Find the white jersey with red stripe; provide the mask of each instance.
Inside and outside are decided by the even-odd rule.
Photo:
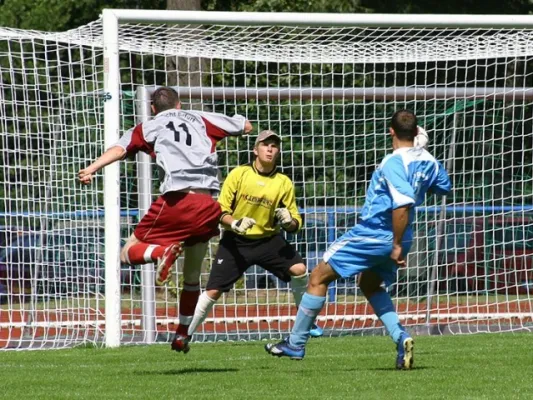
[[[216,143],[229,135],[240,135],[244,129],[246,118],[239,115],[231,117],[222,114],[172,109],[158,113],[152,120],[140,124],[126,132],[120,139],[117,145],[125,149],[128,156],[142,151],[155,157],[160,173],[161,184],[160,189],[162,194],[172,191],[188,189],[207,189],[217,193],[220,189],[220,183],[218,179],[218,168],[216,150]]]

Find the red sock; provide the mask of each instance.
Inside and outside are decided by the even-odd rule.
[[[139,243],[130,247],[127,252],[130,263],[134,265],[143,264],[154,262],[158,260],[163,254],[165,250],[165,247],[157,245],[152,245],[145,243]]]
[[[179,309],[179,319],[180,323],[176,332],[180,335],[187,336],[188,327],[192,320],[196,306],[200,293],[200,288],[199,283],[193,284],[184,283],[184,285],[180,296]]]

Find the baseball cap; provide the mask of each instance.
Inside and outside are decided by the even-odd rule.
[[[281,139],[279,135],[275,132],[271,130],[262,130],[258,135],[256,139],[255,144],[256,145],[260,142],[262,142],[268,139],[269,138],[274,138],[278,140],[279,141],[281,141]]]

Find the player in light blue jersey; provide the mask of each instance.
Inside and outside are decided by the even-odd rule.
[[[287,356],[293,359],[302,359],[305,354],[305,346],[309,337],[309,330],[325,303],[328,284],[341,277],[348,278],[359,274],[358,285],[397,346],[396,368],[410,370],[413,366],[413,340],[401,324],[390,296],[383,288],[381,284],[391,285],[396,279],[397,269],[406,265],[405,259],[412,242],[412,224],[416,207],[424,201],[427,192],[442,195],[447,194],[452,187],[445,168],[427,151],[421,146],[415,146],[415,138],[419,130],[416,117],[411,111],[401,110],[394,114],[391,121],[390,133],[394,152],[385,157],[373,174],[358,224],[338,239],[327,249],[324,258],[312,272],[307,290],[302,299],[293,329],[289,337],[278,344],[266,344],[265,350],[275,356]]]

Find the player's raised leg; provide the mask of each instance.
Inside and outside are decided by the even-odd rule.
[[[169,266],[165,268],[166,281],[171,274],[170,270],[175,261],[182,251],[181,244],[178,243],[167,246],[146,243],[140,240],[133,234],[132,234],[122,249],[120,255],[121,262],[130,265],[137,265],[149,263],[158,263],[158,271],[162,265]]]
[[[148,211],[143,217],[128,240],[121,253],[121,259],[132,264],[156,263],[156,284],[161,286],[170,280],[175,262],[183,250],[182,242],[186,235],[179,229],[180,225],[176,225],[176,216],[180,214],[179,202],[173,200],[183,198],[187,194],[178,192],[173,192],[159,196],[151,205]]]
[[[393,341],[397,347],[397,352],[396,369],[411,369],[413,366],[413,352],[414,342],[410,335],[408,334],[400,323],[399,318],[391,298],[389,294],[381,287],[383,280],[377,273],[370,269],[362,272],[359,277],[359,287],[373,308],[375,313],[383,324]]]
[[[280,357],[285,356],[295,359],[302,359],[305,354],[305,346],[309,338],[311,328],[315,322],[317,316],[325,304],[328,284],[337,279],[338,275],[326,262],[321,261],[319,265],[313,270],[311,274],[307,291],[302,298],[298,311],[295,323],[289,338],[277,344],[267,344],[264,349],[272,355]]]
[[[183,251],[183,243],[176,243],[178,244],[173,244],[167,247],[166,248],[162,256],[159,258],[156,269],[156,285],[162,286],[169,282],[172,276],[172,269],[176,261],[179,256]]]

